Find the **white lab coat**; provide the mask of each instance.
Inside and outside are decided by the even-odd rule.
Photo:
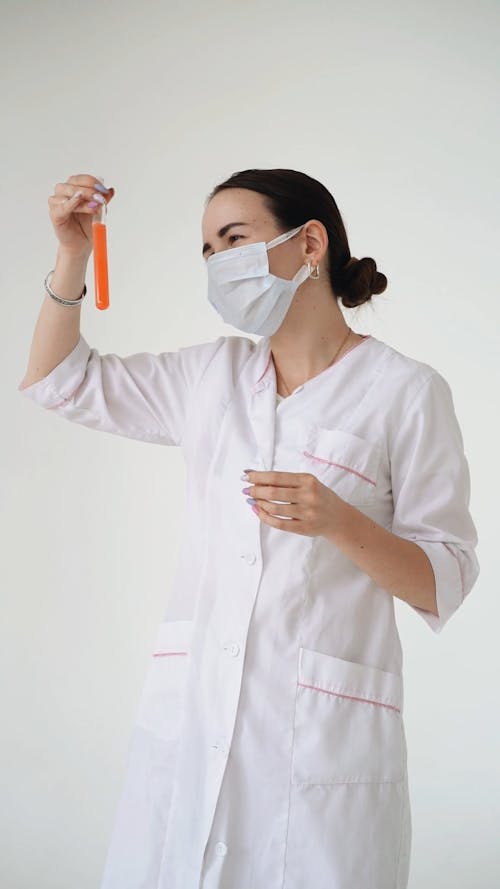
[[[100,355],[82,336],[72,352],[43,379],[21,391],[33,401],[90,428],[155,443],[182,447],[187,473],[187,515],[177,569],[152,648],[152,655],[130,740],[128,764],[100,889],[406,889],[409,871],[411,828],[403,706],[402,651],[394,613],[394,598],[323,537],[311,537],[273,528],[260,521],[247,504],[240,476],[245,468],[313,473],[355,507],[396,534],[417,543],[429,556],[435,575],[439,616],[414,608],[434,633],[439,633],[473,587],[479,572],[476,530],[469,512],[469,471],[449,385],[438,371],[369,335],[334,364],[277,404],[275,371],[268,338],[226,337],[160,354]]]

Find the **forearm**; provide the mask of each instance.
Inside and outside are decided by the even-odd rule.
[[[352,561],[372,578],[376,584],[400,599],[434,614],[438,615],[434,573],[430,562],[424,550],[415,543],[402,538],[387,530],[350,504],[342,500],[342,506],[339,505],[340,520],[335,519],[335,525],[323,536],[334,544]]]
[[[24,388],[43,378],[71,352],[78,342],[80,335],[80,322],[81,306],[64,306],[57,303],[50,296],[46,295],[41,307],[35,328],[26,373],[21,385]],[[77,299],[82,292],[85,280],[88,256],[69,256],[62,251],[58,251],[55,268],[50,284],[55,293],[65,299]]]

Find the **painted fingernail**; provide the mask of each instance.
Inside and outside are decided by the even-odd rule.
[[[100,192],[104,193],[108,193],[110,189],[106,187],[102,184],[100,182],[96,182],[94,185],[95,189]]]
[[[240,479],[247,482],[250,481],[250,480],[247,474],[242,474],[240,477]]]
[[[254,505],[251,507],[254,512],[258,515],[258,510],[256,506]]]
[[[94,208],[98,206],[98,203],[95,201],[90,201],[92,202],[88,202],[87,206],[90,207]]]
[[[253,498],[247,497],[246,500],[247,503],[251,504],[255,504],[256,502],[257,501]]]
[[[105,202],[105,198],[102,195],[98,193],[94,193],[92,196],[96,201],[102,204],[106,203]]]
[[[243,489],[242,488],[242,493],[247,494],[251,493],[250,492],[250,487],[248,487]]]

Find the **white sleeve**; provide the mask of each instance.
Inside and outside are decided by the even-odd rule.
[[[124,357],[112,353],[102,355],[90,346],[81,334],[74,349],[44,378],[24,388],[19,383],[18,390],[39,405],[67,419],[94,429],[148,442],[169,445],[181,445],[186,421],[197,385],[211,360],[226,340],[224,336],[210,342],[184,347],[179,350],[154,354],[143,352]]]
[[[438,372],[434,372],[419,388],[409,405],[403,407],[390,437],[390,456],[394,513],[392,531],[399,536],[417,543],[427,555],[431,563],[435,578],[438,616],[412,605],[435,633],[440,633],[447,621],[462,603],[474,585],[480,570],[476,554],[477,532],[469,511],[470,491],[469,467],[464,452],[462,435],[455,412],[450,386]]]

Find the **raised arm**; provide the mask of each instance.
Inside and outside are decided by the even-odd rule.
[[[46,295],[41,307],[35,327],[26,373],[19,387],[20,391],[45,377],[76,347],[80,337],[81,306],[65,306],[59,304],[49,296]],[[51,280],[51,286],[55,293],[65,299],[72,300],[79,297],[83,289],[88,261],[88,257],[69,254],[60,249],[58,253],[54,273]]]
[[[211,359],[226,339],[222,336],[213,341],[158,354],[143,352],[124,357],[113,354],[102,355],[90,346],[80,332],[80,306],[63,306],[47,295],[41,308],[35,329],[26,373],[18,388],[26,397],[68,419],[95,429],[146,441],[172,445],[181,443],[187,417],[196,387]],[[51,287],[58,296],[71,300],[79,298],[83,288],[87,264],[91,251],[91,209],[84,206],[74,209],[80,201],[90,199],[99,180],[82,174],[56,186],[54,195],[49,200],[51,219],[60,243]]]
[[[100,204],[110,201],[115,193],[113,188],[107,190],[98,178],[85,174],[68,177],[65,182],[57,183],[54,188],[54,194],[48,197],[49,215],[58,243],[58,249],[54,273],[51,279],[51,287],[57,295],[67,300],[77,300],[83,290],[88,261],[92,252],[92,223]],[[74,349],[79,340],[81,308],[80,304],[73,306],[61,305],[46,294],[37,319],[25,376],[19,388],[24,388],[46,376]]]

